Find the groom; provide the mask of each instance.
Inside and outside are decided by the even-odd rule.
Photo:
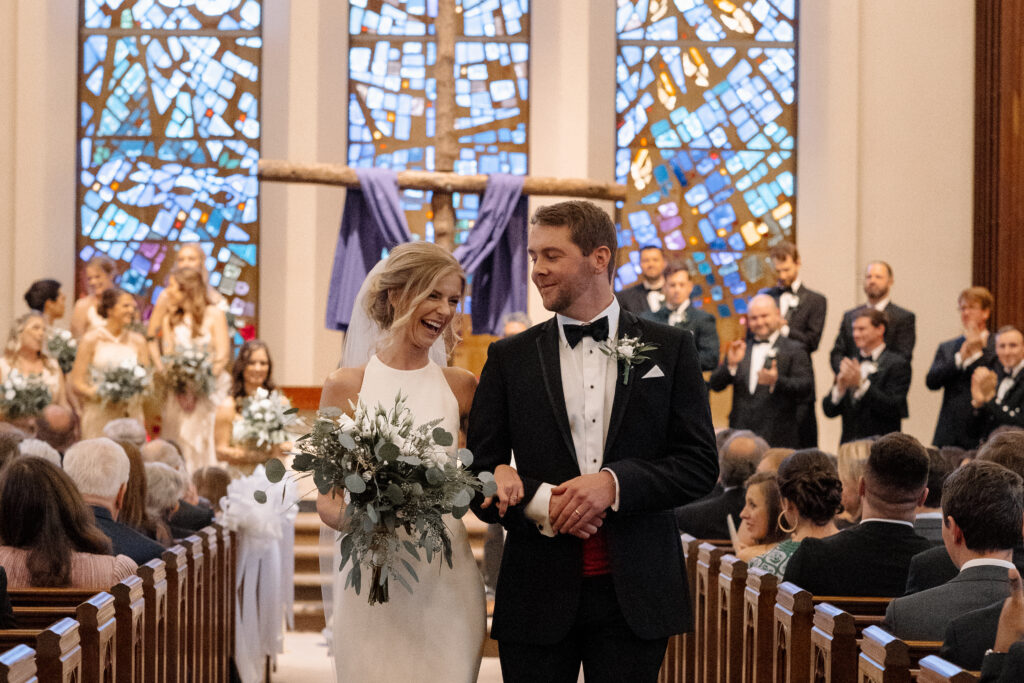
[[[470,414],[467,446],[475,453],[474,471],[491,471],[509,463],[513,452],[526,491],[521,502],[502,493],[501,505],[473,506],[482,520],[504,524],[508,532],[497,588],[492,635],[498,641],[504,681],[576,681],[581,661],[587,681],[656,681],[669,636],[691,629],[692,617],[680,544],[672,509],[707,494],[717,478],[717,459],[707,395],[691,333],[640,319],[619,307],[611,286],[617,237],[611,219],[591,202],[571,201],[540,208],[532,220],[527,249],[534,265],[532,276],[546,308],[559,315],[524,332],[491,345]],[[631,362],[604,355],[602,341],[629,336],[653,347]]]

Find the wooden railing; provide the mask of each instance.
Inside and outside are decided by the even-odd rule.
[[[184,683],[188,681],[227,683],[234,644],[235,556],[234,533],[216,525],[207,527],[164,552],[161,560],[152,560],[107,591],[56,588],[12,589],[8,591],[19,629],[0,631],[0,683],[40,680],[73,683]]]

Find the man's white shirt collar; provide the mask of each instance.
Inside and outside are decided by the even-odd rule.
[[[890,302],[890,297],[886,297],[875,304],[867,304],[872,308],[879,311],[885,311]]]
[[[913,528],[914,524],[908,521],[883,518],[867,518],[861,520],[860,524],[871,522],[881,522],[893,524],[904,525]]]
[[[916,514],[916,519],[938,519],[942,520],[943,516],[941,511],[932,511],[928,512],[924,512]]]
[[[965,562],[960,569],[961,572],[969,568],[979,566],[992,566],[1001,567],[1007,569],[1016,568],[1013,562],[1005,560],[993,558],[976,558]]]
[[[561,344],[568,346],[564,331],[564,324],[587,324],[604,316],[608,316],[608,329],[609,339],[613,339],[617,338],[618,325],[620,314],[620,307],[618,303],[617,298],[613,296],[612,301],[607,308],[596,315],[590,320],[586,321],[580,321],[561,314],[556,314],[556,320]]]

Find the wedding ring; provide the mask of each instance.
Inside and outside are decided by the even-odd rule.
[[[581,514],[579,510],[577,509],[573,511],[573,515],[577,516],[577,517],[581,516]]]

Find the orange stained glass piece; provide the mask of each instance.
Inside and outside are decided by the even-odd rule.
[[[238,209],[240,210],[244,210],[245,208],[245,202],[242,202],[238,204]]]
[[[212,117],[213,113],[214,113],[213,110],[208,108],[205,113],[205,116],[208,117]]]
[[[208,214],[204,212],[201,215],[200,219],[200,223],[206,223],[208,219]]]
[[[243,122],[246,120],[247,116],[245,113],[241,113],[239,117],[239,121]]]
[[[387,114],[387,120],[390,122],[394,122],[395,118],[395,116],[394,112],[389,111]]]
[[[115,181],[114,180],[111,184],[111,189],[115,191],[119,189],[119,182]]]
[[[694,208],[691,208],[691,213],[694,215],[698,215],[699,212],[697,208],[696,207],[692,207]]]
[[[698,244],[698,240],[696,236],[692,236],[688,239],[691,245],[696,245]]]

